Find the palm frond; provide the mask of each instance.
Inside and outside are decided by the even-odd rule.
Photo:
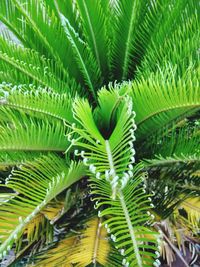
[[[194,229],[194,232],[197,233],[200,225],[200,197],[198,196],[194,197],[191,197],[187,198],[182,202],[178,208],[180,209],[184,209],[185,210],[187,214],[187,218],[188,222],[192,225],[191,229]]]
[[[139,244],[141,240],[138,236],[139,234],[150,232],[147,228],[139,227],[138,224],[143,224],[149,220],[149,214],[144,215],[141,211],[146,211],[150,208],[148,197],[142,190],[137,187],[141,184],[141,177],[137,178],[136,173],[141,171],[141,167],[137,165],[133,171],[133,166],[135,151],[133,148],[134,134],[135,126],[131,98],[124,96],[114,115],[115,121],[115,126],[108,139],[104,139],[96,125],[93,116],[91,108],[86,100],[77,100],[74,105],[74,115],[81,128],[76,127],[72,130],[80,136],[71,143],[86,150],[81,152],[80,155],[84,158],[84,162],[88,167],[94,177],[92,181],[93,192],[101,202],[96,206],[108,205],[109,207],[102,211],[102,216],[117,214],[112,218],[106,220],[112,233],[111,237],[117,240],[117,247],[125,247],[125,254],[127,259],[124,259],[123,264],[129,262],[131,267],[136,265],[141,266],[145,263],[150,267],[154,259],[154,253],[145,251],[145,244]],[[108,107],[108,115],[113,111],[113,105],[104,106],[102,101],[100,108],[105,116],[104,108]],[[139,205],[136,200],[135,207],[129,205],[133,205],[134,199],[132,192],[142,201]],[[120,245],[121,236],[121,232],[125,233],[126,241]],[[156,250],[155,246],[146,245],[146,248]],[[152,256],[149,258],[141,258],[142,254]],[[117,223],[121,224],[122,228],[114,227]],[[76,150],[75,155],[79,154]],[[138,244],[137,238],[140,240]],[[114,92],[110,92],[112,95]],[[142,215],[139,215],[140,211]]]
[[[25,151],[65,151],[69,143],[66,137],[64,136],[66,131],[63,121],[56,121],[45,118],[42,120],[32,117],[22,113],[15,112],[10,109],[6,109],[0,108],[0,116],[1,120],[0,129],[1,134],[0,139],[0,151],[16,151],[20,150]]]
[[[155,261],[156,255],[155,255],[157,239],[157,233],[146,227],[145,225],[150,219],[149,213],[150,205],[146,195],[143,191],[143,187],[141,186],[142,180],[140,175],[137,177],[135,171],[138,172],[138,167],[133,171],[133,175],[127,184],[122,190],[118,190],[116,198],[112,199],[110,196],[112,193],[112,189],[108,181],[93,179],[91,184],[92,192],[96,197],[93,199],[97,201],[96,206],[99,210],[99,216],[105,218],[104,224],[113,241],[115,242],[115,247],[120,250],[123,256],[122,266],[152,266],[153,262]]]
[[[22,0],[16,0],[12,1],[9,1],[9,5],[4,3],[5,7],[5,17],[9,17],[9,21],[13,23],[14,29],[17,20],[21,19],[21,25],[17,22],[17,28],[22,30],[22,33],[26,41],[28,46],[30,46],[39,52],[46,53],[46,56],[53,58],[58,62],[58,64],[64,73],[66,73],[63,63],[63,54],[66,52],[65,37],[62,33],[60,25],[56,19],[55,15],[48,12],[49,10],[45,7],[44,3],[40,2],[34,0],[29,3],[27,3]],[[58,30],[59,34],[55,39],[54,33]],[[13,18],[10,20],[11,15]],[[56,49],[59,47],[61,49]],[[17,10],[17,13],[14,12]],[[51,27],[48,26],[51,25]]]
[[[159,68],[164,69],[165,65],[169,63],[177,67],[177,73],[180,75],[187,69],[191,61],[196,62],[198,57],[197,53],[199,36],[198,29],[198,6],[196,1],[182,1],[180,0],[176,1],[168,0],[164,2],[160,1],[151,1],[146,15],[143,22],[139,27],[138,42],[143,47],[142,51],[143,59],[141,65],[139,68],[139,76],[148,77],[149,73],[156,71]]]
[[[80,38],[78,34],[72,26],[67,18],[60,12],[59,7],[60,6],[56,5],[60,19],[61,24],[66,34],[68,40],[74,53],[74,56],[77,60],[78,67],[79,67],[82,73],[85,82],[91,91],[93,97],[96,99],[96,92],[95,88],[96,88],[101,85],[100,78],[101,77],[100,73],[100,69],[99,69],[95,59],[92,54],[90,49],[84,41]]]
[[[176,69],[169,65],[170,66],[166,66],[165,71],[160,70],[155,73],[151,73],[147,79],[142,78],[133,82],[131,94],[136,114],[136,123],[138,127],[137,134],[137,139],[143,139],[150,135],[152,135],[162,127],[167,125],[179,118],[183,118],[189,113],[194,113],[194,111],[198,110],[200,106],[199,98],[200,90],[198,78],[198,70],[191,65],[182,77],[176,78]],[[155,101],[155,99],[159,99],[159,101]]]
[[[124,0],[118,2],[117,7],[118,8],[114,8],[114,14],[113,18],[114,28],[114,33],[115,39],[114,39],[112,56],[113,60],[112,63],[114,67],[114,71],[116,72],[117,79],[124,80],[129,79],[131,71],[133,71],[134,61],[134,49],[137,27],[141,20],[147,7],[146,2],[138,1],[130,1]],[[123,35],[120,34],[123,32]]]
[[[187,164],[195,162],[197,165],[200,159],[199,128],[195,127],[194,129],[190,129],[188,125],[179,130],[175,129],[170,132],[165,136],[160,138],[156,135],[155,140],[150,141],[152,145],[145,151],[149,151],[151,155],[144,160],[146,163],[147,168],[150,168],[166,166],[171,164],[175,164],[183,162]]]
[[[1,151],[0,154],[0,171],[4,171],[15,166],[19,165],[27,160],[33,160],[37,157],[41,156],[42,153],[38,152],[28,152],[22,151],[12,152],[14,151],[9,152],[5,151]]]
[[[0,42],[1,46],[0,51],[0,57],[1,61],[0,66],[4,69],[10,69],[9,76],[9,81],[20,84],[27,84],[31,83],[45,87],[50,88],[57,92],[73,92],[74,88],[78,89],[78,87],[73,80],[70,82],[68,75],[63,75],[58,65],[56,64],[52,65],[52,60],[49,60],[43,56],[41,56],[36,52],[27,48],[26,49],[16,44],[7,41],[0,37]],[[5,82],[1,79],[5,76],[1,77],[0,73],[0,78],[1,82]],[[5,74],[2,72],[3,75]]]
[[[58,245],[46,251],[45,250],[37,256],[35,261],[34,266],[49,266],[50,264],[57,265],[61,264],[65,267],[70,266],[74,264],[78,267],[83,267],[87,266],[91,264],[96,265],[100,264],[101,266],[105,266],[109,264],[109,266],[121,266],[120,262],[114,261],[110,256],[114,250],[111,245],[107,236],[107,233],[105,229],[101,224],[98,218],[95,217],[88,220],[85,225],[86,229],[82,230],[79,234],[72,236],[72,235],[60,241]]]
[[[78,8],[78,12],[80,13],[80,17],[83,27],[84,36],[95,57],[97,61],[98,66],[102,73],[101,75],[105,78],[104,79],[108,76],[108,68],[107,64],[108,64],[107,60],[108,54],[108,42],[109,44],[108,36],[106,32],[106,19],[107,11],[104,7],[106,6],[104,4],[102,7],[102,2],[100,1],[95,1],[95,2],[91,0],[87,1],[82,1],[78,0],[77,2]],[[108,9],[108,4],[107,7]]]
[[[1,229],[1,239],[0,252],[1,258],[6,255],[11,248],[15,240],[19,239],[28,223],[34,219],[48,203],[64,190],[77,181],[83,176],[85,175],[85,167],[81,164],[72,162],[70,166],[66,165],[65,161],[54,155],[44,156],[32,162],[27,162],[21,166],[19,170],[14,170],[6,182],[6,188],[19,192],[17,196],[0,207],[1,211],[0,221]]]
[[[7,85],[3,84],[4,85],[0,85],[0,96],[2,95],[0,101],[0,105],[1,105],[19,110],[23,110],[24,112],[34,114],[34,115],[42,118],[47,115],[60,120],[65,120],[72,123],[74,120],[72,116],[72,99],[70,95],[65,93],[66,94],[61,94],[55,93],[50,90],[38,87],[37,88],[31,85],[27,86],[26,85],[16,86]]]

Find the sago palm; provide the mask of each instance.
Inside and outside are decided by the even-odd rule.
[[[198,0],[28,0],[0,0],[0,20],[5,29],[0,36],[0,168],[1,173],[0,200],[0,248],[1,266],[115,266],[133,266],[143,267],[174,263],[180,261],[182,266],[189,266],[198,261],[198,242],[200,211],[199,193],[200,161],[199,123],[200,93],[198,78],[199,69],[198,26],[200,10]]]

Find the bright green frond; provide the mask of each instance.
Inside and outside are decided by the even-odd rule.
[[[34,114],[32,115],[44,118],[44,116],[48,115],[56,119],[63,120],[70,122],[74,122],[72,111],[72,97],[68,94],[63,94],[55,93],[48,89],[44,89],[40,87],[36,87],[32,85],[11,86],[11,85],[2,84],[0,87],[0,105],[1,105],[15,109],[22,110],[27,113]]]
[[[105,79],[108,75],[108,63],[107,59],[108,55],[108,44],[109,42],[106,30],[106,22],[107,9],[103,8],[105,5],[104,3],[102,8],[102,1],[84,0],[79,0],[77,1],[78,9],[79,14],[80,12],[80,17],[83,27],[83,29],[84,37],[92,51],[97,61],[97,64],[102,73],[102,75],[105,81]]]
[[[199,33],[198,28],[199,28],[198,21],[199,21],[198,14],[199,13],[197,1],[193,0],[189,1],[183,0],[172,1],[174,0],[158,1],[151,1],[150,6],[142,24],[139,27],[139,38],[138,42],[143,48],[143,59],[141,65],[139,68],[139,75],[147,78],[152,71],[155,71],[159,68],[164,69],[167,63],[177,67],[177,72],[180,76],[188,67],[192,58],[193,63],[197,60],[198,54]]]
[[[118,1],[117,8],[114,8],[114,15],[112,19],[112,23],[114,24],[114,34],[112,56],[112,64],[117,77],[121,80],[126,80],[132,76],[133,76],[133,72],[135,67],[135,60],[134,56],[135,50],[136,35],[138,26],[144,18],[145,11],[148,7],[148,1],[143,1],[137,0],[133,1],[125,0],[121,0],[123,1]]]
[[[187,113],[192,113],[200,108],[200,91],[198,75],[199,69],[197,69],[191,65],[181,78],[176,79],[176,68],[172,68],[170,65],[166,67],[165,71],[160,70],[154,73],[151,73],[147,79],[142,78],[133,82],[131,95],[133,100],[134,108],[136,114],[136,123],[138,127],[137,134],[137,139],[144,139],[148,136],[150,136],[156,132],[164,126],[165,126],[179,118],[185,117]]]
[[[199,140],[200,136],[200,132],[199,128],[190,129],[188,126],[179,130],[175,129],[168,133],[167,136],[161,137],[155,136],[155,140],[151,140],[152,145],[144,150],[149,151],[149,155],[145,161],[148,168],[159,167],[165,166],[182,162],[187,164],[191,163],[195,163],[195,162],[200,164],[200,144]]]
[[[74,88],[79,89],[75,82],[73,80],[69,81],[68,75],[63,75],[59,67],[50,60],[40,55],[36,52],[32,50],[28,49],[7,41],[0,37],[0,57],[1,61],[0,63],[1,69],[8,69],[10,70],[8,83],[10,81],[15,83],[22,84],[27,83],[25,84],[31,83],[52,89],[56,92],[69,92],[73,93]],[[4,73],[2,71],[2,77],[0,71],[0,80],[2,83],[4,77]]]
[[[22,113],[17,113],[10,109],[5,109],[1,108],[0,113],[1,122],[0,127],[0,151],[15,151],[19,150],[26,151],[65,151],[69,144],[65,135],[66,130],[63,121],[51,120],[47,117],[43,119],[43,120],[28,116]]]
[[[14,166],[20,165],[22,163],[28,160],[28,161],[33,160],[37,157],[41,156],[41,153],[37,152],[28,152],[20,151],[12,152],[14,151],[9,152],[5,151],[1,151],[0,154],[0,171],[9,169],[10,168]]]
[[[150,266],[154,260],[154,253],[147,252],[144,248],[157,250],[154,246],[147,245],[138,243],[137,239],[141,241],[138,235],[152,232],[138,225],[146,223],[149,219],[149,215],[142,214],[149,209],[149,201],[146,194],[145,195],[142,189],[137,187],[141,184],[141,179],[134,176],[141,170],[141,166],[137,166],[133,169],[135,150],[133,149],[134,133],[136,127],[134,121],[134,113],[132,110],[132,101],[128,96],[122,98],[119,107],[118,105],[114,115],[115,126],[108,139],[104,139],[97,126],[94,120],[91,108],[86,100],[77,100],[74,105],[74,114],[77,121],[81,126],[81,128],[74,128],[73,131],[80,136],[75,140],[71,143],[85,150],[79,154],[77,150],[74,155],[79,155],[83,157],[83,162],[88,166],[90,171],[94,177],[93,181],[95,185],[93,187],[94,194],[97,195],[97,200],[103,201],[100,205],[106,205],[110,206],[102,212],[102,216],[117,214],[115,220],[115,216],[105,222],[111,222],[110,229],[112,233],[111,237],[117,240],[118,236],[124,233],[126,237],[119,237],[119,241],[127,238],[121,247],[118,243],[116,247],[125,248],[125,257],[123,265],[127,260],[131,266]],[[103,111],[107,106],[108,110],[108,115],[111,111],[109,109],[113,110],[113,105],[105,106],[106,103],[101,102],[99,109]],[[140,203],[135,203],[136,206],[133,205],[134,199],[132,192],[140,199]],[[112,220],[117,221],[123,228],[115,228]],[[115,93],[111,91],[108,95]],[[139,214],[141,210],[141,216]],[[146,257],[148,254],[150,257]],[[79,140],[81,138],[82,142]]]
[[[0,206],[1,213],[0,220],[1,230],[0,234],[1,238],[0,252],[1,258],[6,255],[11,248],[16,239],[18,239],[23,233],[23,231],[27,224],[35,218],[46,205],[49,202],[53,199],[60,193],[85,175],[85,167],[81,164],[72,162],[70,166],[66,165],[65,161],[54,155],[44,156],[33,161],[21,165],[19,170],[15,169],[6,181],[6,187],[18,192],[19,194],[11,200]]]
[[[60,21],[63,28],[66,34],[66,36],[69,42],[74,54],[74,56],[77,61],[78,68],[81,70],[83,77],[84,81],[89,88],[91,92],[95,100],[96,98],[96,88],[101,85],[101,80],[100,82],[101,77],[100,70],[95,59],[92,54],[90,49],[87,45],[79,36],[79,35],[72,26],[69,21],[60,11],[58,6],[57,4],[57,9],[60,17]]]
[[[142,181],[142,176],[137,174],[139,166],[137,166],[133,171],[133,175],[127,184],[123,188],[118,190],[115,199],[111,199],[112,190],[108,181],[102,180],[92,179],[92,185],[91,183],[92,192],[96,197],[97,202],[96,206],[99,210],[99,216],[106,218],[103,223],[115,244],[116,248],[120,250],[123,256],[122,265],[129,266],[152,266],[155,259],[155,254],[157,239],[157,233],[153,233],[151,229],[144,225],[150,220],[150,214],[148,210],[150,209],[150,202],[141,185]]]
[[[11,25],[11,31],[14,27],[18,32],[18,36],[22,35],[22,36],[25,41],[25,46],[30,47],[41,53],[46,55],[46,56],[56,60],[58,64],[64,73],[66,73],[64,66],[62,61],[67,50],[64,33],[62,32],[61,27],[55,15],[49,12],[49,10],[45,7],[44,2],[40,2],[33,0],[28,3],[21,0],[16,0],[10,1],[11,0],[2,3],[2,10],[1,15],[5,17],[4,23],[6,19],[9,21],[8,27]],[[56,31],[57,32],[56,39],[55,36]]]

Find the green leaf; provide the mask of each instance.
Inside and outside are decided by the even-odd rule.
[[[140,244],[139,234],[151,233],[151,231],[138,225],[143,224],[149,220],[149,215],[143,215],[149,208],[147,195],[143,192],[142,187],[138,188],[141,183],[141,178],[135,177],[137,173],[141,171],[141,166],[138,165],[134,168],[132,164],[135,160],[134,156],[136,151],[133,149],[134,133],[136,127],[134,121],[134,113],[132,110],[132,102],[129,96],[124,96],[115,113],[115,119],[116,123],[110,136],[109,139],[104,139],[95,123],[92,111],[87,100],[81,100],[77,99],[74,104],[74,116],[80,126],[73,128],[73,132],[77,134],[77,139],[73,140],[72,144],[83,149],[81,152],[75,151],[75,155],[79,155],[83,157],[83,162],[88,166],[93,178],[92,183],[93,194],[97,195],[96,200],[101,203],[96,205],[99,207],[105,205],[105,209],[101,212],[102,216],[116,215],[105,221],[111,223],[109,232],[113,230],[111,237],[115,240],[120,235],[117,247],[128,249],[125,253],[126,258],[123,262],[124,265],[127,260],[131,266],[143,266],[143,262],[147,266],[152,266],[155,254],[145,251],[145,244]],[[113,109],[113,105],[106,105],[107,103],[100,102],[99,111],[108,109],[108,114],[111,112],[109,108]],[[118,222],[122,228],[115,228],[114,225]],[[152,249],[156,250],[154,246],[147,245],[146,248]],[[112,95],[114,91],[106,93]],[[121,240],[127,240],[123,242],[119,245]],[[145,257],[148,254],[150,258]],[[137,200],[134,200],[134,195]],[[106,205],[110,206],[107,209]]]
[[[27,48],[26,49],[22,47],[0,37],[0,57],[1,61],[0,65],[2,69],[9,69],[10,71],[9,79],[7,82],[11,81],[12,82],[22,84],[27,83],[31,83],[52,89],[57,92],[73,92],[74,87],[78,88],[73,80],[70,82],[68,74],[64,76],[61,73],[59,66],[52,61],[39,54],[35,51]],[[1,74],[0,72],[0,79],[2,82]]]
[[[1,239],[0,252],[1,258],[6,255],[11,248],[14,242],[20,238],[26,225],[35,218],[38,213],[46,206],[46,204],[56,197],[60,193],[85,175],[85,167],[81,164],[72,162],[68,167],[65,162],[65,161],[52,154],[48,156],[44,156],[33,161],[21,165],[19,170],[14,170],[7,180],[6,185],[7,188],[18,192],[18,195],[9,201],[0,206],[1,218],[0,217],[1,233],[0,232]]]
[[[137,174],[139,166],[137,166],[133,171],[133,175],[124,188],[118,190],[115,199],[111,199],[110,197],[112,190],[108,181],[104,180],[91,179],[91,183],[92,193],[96,196],[95,199],[97,204],[96,206],[99,210],[99,216],[106,218],[103,223],[115,244],[116,248],[119,249],[124,257],[122,264],[126,266],[152,266],[155,259],[155,255],[154,253],[157,249],[155,245],[157,242],[157,234],[145,226],[145,225],[150,219],[149,215],[150,203],[141,185],[142,182],[141,177],[143,176]]]
[[[137,0],[133,1],[123,0],[122,1],[118,1],[117,8],[114,8],[113,24],[114,32],[114,36],[112,54],[112,64],[114,68],[113,72],[116,72],[117,78],[123,81],[128,79],[130,77],[130,73],[133,72],[134,66],[134,59],[135,45],[137,28],[143,18],[145,11],[147,7],[147,1],[141,1]]]
[[[65,151],[67,148],[69,143],[66,138],[65,135],[66,130],[63,122],[55,120],[50,120],[47,117],[42,120],[32,117],[26,115],[22,113],[17,113],[10,109],[5,109],[1,108],[0,111],[0,119],[2,116],[0,127],[0,133],[1,131],[0,139],[0,151],[16,151],[20,150],[25,151]]]
[[[26,86],[27,85],[17,86],[13,86],[4,84],[0,86],[0,105],[1,105],[19,110],[22,110],[27,113],[34,114],[34,116],[42,118],[47,115],[59,120],[64,120],[68,122],[73,122],[74,120],[72,114],[72,99],[70,95],[65,93],[65,94],[54,93],[53,91],[39,87],[36,87],[32,85]]]
[[[83,25],[83,30],[84,36],[95,57],[97,61],[98,66],[102,73],[102,76],[105,77],[109,74],[107,72],[108,70],[107,62],[108,50],[108,37],[106,31],[106,19],[107,11],[105,7],[103,10],[104,4],[102,7],[102,2],[100,1],[84,0],[78,0],[77,3],[78,7],[78,11],[80,14],[80,18]]]
[[[137,140],[145,139],[147,136],[152,135],[161,128],[171,123],[179,118],[184,118],[188,113],[192,113],[200,108],[200,103],[200,91],[198,75],[198,69],[197,69],[191,65],[182,77],[176,78],[176,69],[170,65],[165,67],[165,71],[160,70],[154,73],[151,73],[147,79],[143,78],[134,81],[132,85],[132,91],[130,94],[132,97],[135,111],[137,115],[136,118],[136,123],[138,127],[137,134]]]
[[[168,135],[163,137],[155,136],[155,139],[151,141],[152,145],[147,148],[146,146],[146,151],[150,151],[150,155],[144,161],[147,168],[163,167],[171,165],[176,166],[174,165],[182,162],[187,164],[194,163],[200,164],[200,144],[199,142],[200,132],[198,127],[191,129],[187,126],[179,130],[175,129],[171,131]]]
[[[72,26],[67,18],[61,13],[60,13],[58,5],[56,5],[60,18],[60,22],[66,34],[68,40],[72,49],[78,65],[82,73],[85,82],[89,88],[95,100],[96,98],[96,91],[97,85],[99,86],[100,85],[99,80],[101,76],[100,74],[100,70],[97,65],[95,59],[92,54],[90,49],[84,41],[80,38],[78,34]]]

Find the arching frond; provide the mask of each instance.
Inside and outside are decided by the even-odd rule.
[[[20,151],[22,152],[16,151],[11,151],[9,152],[5,151],[1,151],[0,154],[0,171],[4,171],[12,167],[19,165],[27,160],[33,160],[37,157],[41,156],[42,153],[38,152],[28,152]]]
[[[173,68],[167,65],[165,71],[160,70],[155,73],[153,73],[146,79],[142,78],[133,82],[131,94],[136,114],[136,123],[138,127],[137,134],[137,139],[143,139],[150,135],[152,135],[162,127],[165,126],[179,118],[183,117],[188,113],[200,108],[200,90],[198,78],[198,69],[192,67],[188,68],[183,77],[176,78],[176,68]]]
[[[124,0],[118,2],[117,9],[114,9],[115,13],[113,17],[114,29],[115,38],[113,44],[113,51],[112,55],[113,59],[112,63],[114,67],[118,79],[125,80],[130,77],[130,72],[133,71],[134,59],[134,51],[135,39],[138,25],[144,14],[147,7],[146,2],[142,1],[130,1]],[[123,35],[121,34],[123,31]]]
[[[48,203],[60,193],[85,175],[85,167],[81,164],[72,162],[70,166],[66,165],[65,161],[54,155],[44,156],[32,162],[28,162],[22,165],[19,170],[14,170],[7,180],[6,185],[7,188],[18,192],[18,195],[7,202],[0,206],[1,214],[0,218],[1,232],[0,234],[1,238],[0,252],[1,258],[6,255],[14,243],[23,233],[24,229]]]
[[[121,266],[120,261],[114,260],[111,256],[114,251],[110,243],[105,228],[101,224],[99,218],[91,218],[85,225],[86,229],[81,231],[80,235],[70,236],[60,241],[58,245],[38,255],[34,264],[34,266],[44,266],[57,265],[62,264],[63,267],[67,267],[74,263],[78,267],[84,267],[93,264],[94,266],[99,264],[102,266],[108,266],[112,267],[117,266]]]
[[[1,134],[0,137],[0,151],[16,151],[20,150],[25,151],[65,151],[69,143],[65,135],[66,130],[63,122],[56,121],[45,118],[42,120],[32,117],[22,113],[23,112],[17,113],[10,109],[6,109],[0,108],[0,116],[1,120],[0,129]]]
[[[93,194],[97,196],[95,199],[97,200],[97,207],[99,210],[99,216],[107,218],[104,223],[105,226],[112,239],[115,243],[116,248],[120,250],[123,256],[122,266],[152,266],[156,256],[155,254],[157,239],[156,240],[157,232],[154,233],[144,225],[150,219],[149,215],[149,201],[141,186],[142,181],[140,175],[138,178],[134,172],[138,169],[133,171],[133,176],[127,184],[122,190],[118,190],[115,200],[110,198],[112,191],[108,181],[102,180],[92,179],[92,183],[91,185]]]
[[[62,34],[61,27],[53,13],[52,15],[47,11],[49,11],[42,2],[34,1],[27,3],[22,0],[16,0],[12,1],[8,1],[7,3],[2,3],[2,13],[9,21],[8,27],[11,26],[11,30],[16,28],[15,32],[21,30],[22,37],[25,41],[25,46],[30,46],[39,52],[44,53],[49,57],[54,58],[58,63],[64,73],[66,72],[62,61],[63,55],[66,51],[65,38],[64,34]],[[59,33],[56,37],[56,39],[54,35],[57,30]],[[2,20],[6,23],[6,19]],[[17,35],[20,36],[20,33]]]
[[[182,162],[187,164],[191,163],[195,163],[200,164],[200,145],[199,141],[200,133],[198,128],[191,129],[187,126],[179,130],[175,129],[168,133],[167,136],[161,137],[155,136],[155,140],[151,140],[152,145],[145,150],[148,151],[149,155],[145,161],[148,169],[149,168],[162,167]]]
[[[0,105],[1,105],[15,109],[22,110],[27,113],[33,114],[37,117],[44,118],[44,116],[48,115],[55,119],[64,120],[72,123],[74,120],[72,114],[72,97],[68,94],[61,94],[55,93],[50,90],[32,86],[31,85],[27,86],[26,85],[18,86],[12,86],[4,84],[0,86]]]
[[[195,62],[197,58],[198,41],[199,37],[198,28],[198,9],[197,2],[193,0],[189,2],[180,0],[176,1],[167,0],[166,2],[158,1],[150,2],[150,6],[142,24],[139,27],[139,37],[138,42],[143,48],[142,52],[144,57],[140,68],[139,69],[139,75],[148,78],[150,72],[155,72],[158,68],[164,69],[167,62],[177,67],[177,72],[180,76],[188,67],[191,60]]]
[[[9,69],[9,81],[20,84],[27,84],[31,83],[52,89],[56,92],[72,92],[73,94],[73,89],[78,89],[78,87],[73,80],[70,82],[68,75],[63,75],[58,65],[53,63],[52,65],[53,61],[48,59],[34,51],[27,48],[24,48],[16,44],[7,41],[0,37],[0,54],[1,64],[0,62],[1,69]],[[1,72],[0,75],[0,81],[3,82],[4,75],[1,79]]]
[[[193,197],[187,198],[180,204],[179,209],[181,209],[181,208],[185,210],[187,214],[187,219],[190,224],[191,222],[192,228],[196,231],[194,232],[198,232],[198,231],[200,224],[200,198],[198,195],[197,197]]]

